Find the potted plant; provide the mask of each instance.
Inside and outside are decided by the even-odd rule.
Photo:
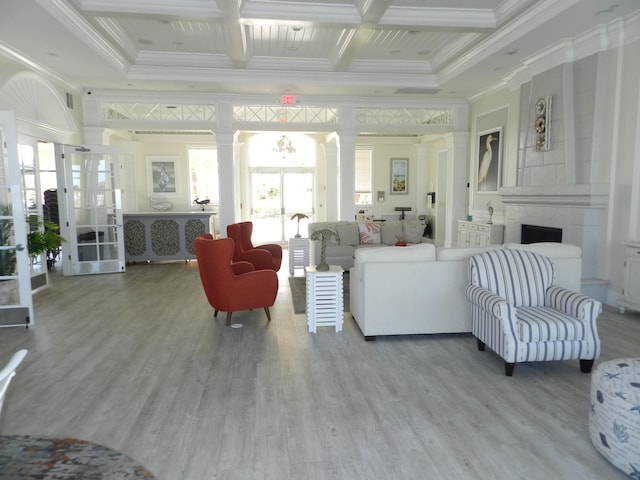
[[[44,253],[55,252],[59,249],[65,239],[58,233],[59,229],[58,225],[50,221],[35,215],[31,215],[27,217],[27,221],[30,228],[27,237],[27,241],[29,256],[33,259]]]

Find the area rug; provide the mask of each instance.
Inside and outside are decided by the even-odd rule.
[[[95,480],[156,479],[153,475],[144,467],[125,455],[101,445],[72,438],[55,438],[11,435],[9,436],[0,436],[0,480],[24,480],[29,479],[46,480],[71,479]]]
[[[293,277],[289,276],[289,283],[291,292],[294,311],[295,314],[306,313],[306,277]],[[349,311],[349,274],[345,273],[343,277],[343,289],[344,311]]]

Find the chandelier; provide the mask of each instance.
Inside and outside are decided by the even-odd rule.
[[[272,151],[277,153],[286,154],[290,155],[295,153],[296,149],[293,145],[292,141],[286,135],[282,135],[282,137],[275,142],[277,146],[272,148]]]

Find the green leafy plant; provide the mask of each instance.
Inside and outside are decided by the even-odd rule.
[[[57,250],[65,240],[58,232],[59,228],[55,223],[37,216],[29,216],[27,220],[30,230],[27,236],[27,240],[29,256],[33,258],[41,254]]]

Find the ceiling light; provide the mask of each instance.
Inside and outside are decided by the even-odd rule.
[[[299,26],[296,26],[292,27],[292,29],[294,32],[299,32],[303,30],[303,28]]]
[[[395,55],[401,53],[401,50],[397,49],[396,50],[392,50],[391,49],[390,54]]]
[[[507,55],[514,55],[519,52],[517,48],[513,48],[513,49],[508,50],[504,53]]]
[[[138,42],[139,44],[144,45],[153,45],[153,41],[146,39],[139,39]]]
[[[417,51],[418,55],[426,56],[431,54],[431,50],[422,50],[418,52]]]

